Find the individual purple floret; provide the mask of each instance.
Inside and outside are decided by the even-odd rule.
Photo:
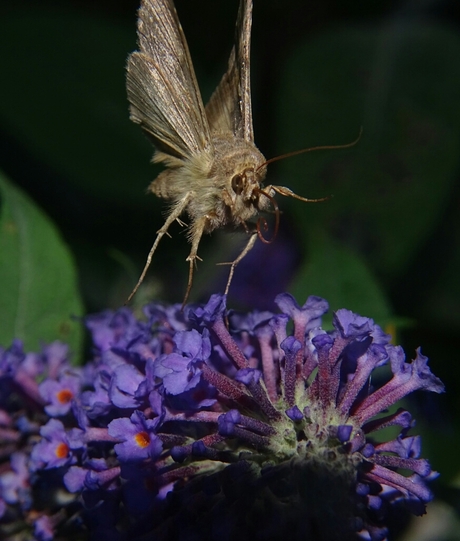
[[[71,410],[72,401],[79,393],[81,384],[80,379],[77,375],[65,374],[57,380],[53,379],[45,379],[39,386],[39,391],[41,396],[48,403],[45,407],[45,412],[52,417],[56,417],[65,415]]]
[[[54,419],[50,419],[40,430],[41,440],[34,445],[31,454],[31,470],[36,471],[42,469],[56,468],[69,465],[76,462],[76,458],[73,452],[70,433],[66,431],[64,426],[61,421]],[[83,445],[83,443],[79,447]]]
[[[413,361],[407,361],[402,349],[389,343],[389,337],[372,320],[343,309],[334,314],[332,331],[321,329],[321,319],[328,309],[327,301],[311,296],[301,307],[290,294],[283,294],[274,299],[281,312],[226,313],[226,296],[213,295],[205,306],[185,307],[148,304],[140,320],[127,308],[88,317],[86,322],[93,339],[93,357],[81,369],[69,366],[67,346],[56,342],[45,347],[41,353],[25,353],[19,341],[0,353],[0,536],[22,523],[17,540],[66,540],[90,538],[121,539],[279,540],[289,532],[290,540],[384,540],[387,535],[387,519],[402,508],[421,515],[432,496],[428,483],[437,476],[421,453],[421,437],[409,433],[415,424],[407,410],[393,408],[400,399],[417,390],[443,393],[444,385],[429,370],[426,359],[418,349]],[[394,436],[382,438],[382,430],[392,427]]]
[[[145,415],[137,409],[129,418],[120,418],[112,420],[108,426],[108,434],[122,443],[115,444],[114,448],[115,452],[121,462],[134,462],[148,458],[155,460],[160,454],[162,450],[162,440],[155,434],[158,423],[157,420],[146,419]]]

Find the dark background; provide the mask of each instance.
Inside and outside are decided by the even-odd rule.
[[[427,437],[426,452],[447,483],[457,470],[459,357],[460,303],[459,198],[460,104],[460,6],[458,1],[393,1],[255,0],[252,42],[252,84],[254,127],[257,145],[267,158],[301,148],[353,142],[363,127],[362,139],[351,149],[308,153],[270,166],[268,182],[287,186],[309,198],[333,196],[328,202],[312,205],[279,198],[282,226],[276,241],[268,247],[259,242],[237,271],[228,306],[273,308],[272,298],[281,291],[291,290],[302,304],[309,293],[329,299],[333,308],[346,307],[373,318],[395,334],[409,356],[421,344],[434,372],[446,382],[448,394],[440,398],[420,396],[418,406],[435,433]],[[145,189],[160,169],[148,163],[153,151],[138,127],[129,121],[124,71],[127,55],[136,48],[136,1],[62,0],[55,2],[3,2],[0,8],[0,166],[9,179],[24,190],[48,214],[64,237],[77,263],[80,290],[86,313],[121,306],[135,284],[166,207]],[[224,72],[233,39],[237,0],[177,0],[176,5],[189,45],[205,102]],[[185,292],[188,248],[185,236],[176,225],[160,245],[144,286],[135,300],[134,307],[154,297],[180,303]],[[213,264],[230,259],[244,239],[232,233],[219,233],[203,240],[191,300],[201,300],[224,287],[226,269]]]

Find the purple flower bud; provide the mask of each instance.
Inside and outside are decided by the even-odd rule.
[[[304,417],[302,413],[297,406],[298,405],[294,405],[294,406],[286,410],[286,414],[292,421],[297,422],[301,421]]]
[[[189,316],[190,320],[200,326],[208,326],[218,319],[222,318],[226,309],[226,295],[213,294],[210,298],[207,304],[190,311]]]
[[[253,383],[258,383],[262,375],[261,371],[255,369],[249,368],[245,368],[237,371],[234,377],[235,380],[240,382],[246,385],[249,385]]]

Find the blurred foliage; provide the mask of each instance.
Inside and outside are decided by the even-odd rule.
[[[401,1],[357,2],[310,0],[255,0],[252,57],[253,108],[256,143],[268,158],[301,148],[351,143],[363,128],[359,141],[352,148],[312,152],[270,165],[267,182],[287,186],[305,197],[333,197],[316,205],[278,198],[283,222],[278,238],[269,246],[258,243],[237,270],[228,305],[273,308],[272,298],[283,289],[292,291],[301,303],[310,293],[327,297],[333,309],[344,306],[371,317],[388,329],[395,328],[409,356],[419,344],[430,358],[433,371],[447,383],[448,394],[437,402],[436,428],[426,429],[425,445],[436,469],[442,469],[444,482],[458,471],[455,450],[459,444],[460,403],[454,393],[460,379],[457,344],[460,327],[460,225],[459,216],[460,74],[460,17],[458,1],[405,3]],[[164,205],[144,190],[160,170],[149,162],[153,151],[136,126],[129,122],[124,75],[127,54],[136,48],[135,15],[138,1],[68,0],[37,2],[3,2],[0,8],[0,50],[2,54],[2,84],[0,88],[0,166],[54,221],[75,259],[86,312],[122,305],[136,281],[157,229],[162,225]],[[231,47],[237,1],[177,0],[176,4],[189,44],[203,95],[207,98],[221,77]],[[49,280],[34,285],[42,293],[29,297],[27,307],[35,316],[53,292],[57,322],[79,312],[78,294],[72,283],[71,260],[48,220],[8,183],[2,192],[1,223],[11,211],[10,193],[18,197],[32,217],[25,222],[33,234],[41,235],[39,223],[47,224],[49,238],[61,255],[45,252],[41,259],[28,258],[32,274]],[[136,306],[153,297],[181,303],[186,285],[188,245],[182,228],[176,224],[160,245],[144,286],[135,300]],[[242,235],[219,233],[203,241],[192,300],[202,300],[225,283],[226,268],[214,263],[231,260],[245,242]],[[16,260],[5,251],[0,255],[2,266],[11,264],[9,273],[1,269],[2,320],[19,309],[14,306]],[[420,401],[420,416],[433,415],[434,404]],[[20,331],[13,325],[6,325],[2,340]],[[29,237],[29,246],[46,247],[49,242]],[[55,277],[67,274],[65,292]],[[31,332],[25,343],[32,344],[41,337]]]

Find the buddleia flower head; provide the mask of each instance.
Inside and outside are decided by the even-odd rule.
[[[89,317],[86,322],[93,338],[94,357],[82,368],[69,367],[66,350],[56,344],[31,361],[17,342],[2,354],[0,385],[25,396],[29,405],[23,409],[10,396],[2,398],[3,421],[14,453],[0,477],[0,492],[4,522],[24,515],[34,527],[36,539],[71,538],[69,526],[77,513],[80,525],[105,538],[232,540],[237,539],[276,540],[287,534],[294,540],[364,539],[385,540],[388,519],[401,505],[420,516],[432,497],[428,484],[436,475],[421,456],[420,438],[410,432],[415,423],[408,411],[393,407],[399,400],[415,390],[442,392],[445,387],[428,369],[427,359],[418,349],[411,361],[372,320],[343,309],[333,314],[333,330],[322,330],[321,321],[329,306],[325,300],[310,296],[302,307],[287,293],[275,298],[280,313],[254,312],[244,315],[226,311],[226,297],[214,294],[205,306],[188,306],[183,313],[178,306],[148,305],[138,320],[128,308]],[[34,502],[32,488],[45,479],[55,492],[45,509]]]

